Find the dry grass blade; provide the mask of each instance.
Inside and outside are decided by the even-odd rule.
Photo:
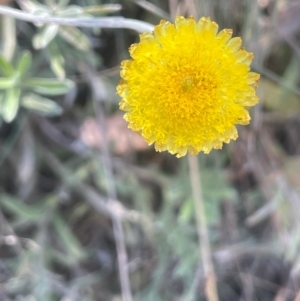
[[[148,1],[144,0],[134,0],[134,1],[137,5],[154,14],[163,19],[170,20],[170,15],[166,12],[157,6]]]

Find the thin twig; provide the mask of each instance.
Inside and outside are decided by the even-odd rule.
[[[188,155],[189,166],[192,189],[195,206],[196,213],[197,227],[199,239],[200,251],[200,257],[202,260],[204,274],[205,280],[205,294],[208,300],[209,301],[219,301],[217,290],[216,279],[212,259],[210,246],[207,225],[205,213],[204,202],[203,200],[201,183],[199,167],[197,157],[195,156]]]
[[[95,114],[100,127],[103,138],[103,161],[105,176],[107,180],[107,184],[108,204],[113,206],[114,202],[117,198],[114,175],[113,174],[113,169],[112,160],[109,152],[108,145],[109,145],[107,136],[106,123],[103,107],[101,105],[102,97],[98,92],[97,94],[98,89],[97,82],[95,78],[93,70],[85,68],[87,72],[87,76],[90,80],[93,93],[94,106],[95,110]],[[123,301],[132,301],[132,296],[129,277],[129,272],[127,252],[126,250],[124,233],[123,231],[122,222],[118,215],[114,215],[111,219],[112,219],[113,229],[116,245],[119,273]]]
[[[164,19],[169,20],[171,19],[170,15],[162,9],[148,1],[142,0],[135,0],[134,2],[139,6],[152,13],[155,14],[159,17]]]
[[[88,27],[111,28],[123,28],[132,29],[138,32],[152,32],[155,27],[151,24],[145,22],[133,19],[129,19],[121,17],[104,17],[94,18],[90,17],[78,18],[73,18],[59,17],[48,15],[41,15],[24,12],[20,10],[0,5],[0,14],[13,17],[17,19],[33,23],[44,24],[55,24],[71,26],[80,27]]]

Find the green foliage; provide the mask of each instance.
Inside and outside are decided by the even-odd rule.
[[[62,114],[62,108],[55,102],[49,99],[40,96],[39,94],[55,96],[68,93],[73,88],[74,84],[72,81],[65,79],[66,80],[61,80],[46,78],[40,78],[28,77],[28,71],[32,62],[32,57],[31,53],[26,51],[20,58],[15,67],[0,54],[0,69],[3,75],[0,79],[0,88],[1,108],[0,112],[2,117],[5,122],[9,123],[14,120],[18,111],[20,105],[28,109],[35,111],[44,115],[48,115],[52,116]],[[31,91],[36,93],[28,93]]]
[[[139,39],[137,33],[126,29],[87,28],[50,23],[26,23],[1,16],[0,99],[0,300],[53,301],[111,301],[122,300],[117,248],[120,237],[112,223],[117,219],[121,222],[126,247],[131,288],[134,301],[204,301],[204,281],[191,183],[186,158],[177,159],[166,153],[155,153],[152,146],[146,147],[141,143],[138,136],[133,136],[120,121],[115,87],[119,79],[119,62],[127,56],[130,44]],[[280,300],[283,288],[290,300],[296,300],[297,274],[300,266],[299,197],[300,144],[299,133],[299,48],[293,29],[298,23],[299,14],[292,14],[298,4],[293,1],[154,1],[92,1],[47,0],[43,1],[24,0],[17,3],[22,11],[46,18],[71,18],[77,22],[95,22],[106,14],[125,15],[129,18],[157,24],[161,17],[172,21],[176,12],[185,15],[212,15],[222,28],[234,28],[234,36],[243,35],[243,43],[255,53],[254,70],[262,74],[259,90],[261,104],[251,114],[253,121],[250,126],[239,129],[239,138],[221,150],[199,156],[202,188],[209,234],[221,301],[252,300],[269,301]],[[142,31],[138,22],[131,29]]]

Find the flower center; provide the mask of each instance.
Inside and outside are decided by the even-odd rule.
[[[194,84],[194,78],[190,76],[185,76],[182,81],[181,84],[182,89],[185,93],[186,92],[190,91]]]

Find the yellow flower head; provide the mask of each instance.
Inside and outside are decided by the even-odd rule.
[[[201,151],[209,153],[212,148],[218,149],[222,148],[222,144],[238,137],[235,124],[247,125],[251,119],[246,108],[254,105],[259,101],[254,89],[259,78],[259,74],[251,72],[249,67],[254,55],[241,48],[242,39],[238,37],[232,38],[232,30],[224,29],[218,33],[218,25],[207,17],[202,17],[197,24],[194,18],[185,18],[180,16],[175,19],[175,25],[163,20],[155,28],[153,33],[145,33],[140,35],[140,42],[131,46],[129,50],[132,59],[123,61],[121,65],[121,81],[117,88],[117,93],[121,96],[120,109],[126,111],[124,118],[129,124],[129,128],[141,134],[149,144],[155,143],[155,150],[160,151],[167,150],[178,157],[184,156],[188,152],[195,154]]]

